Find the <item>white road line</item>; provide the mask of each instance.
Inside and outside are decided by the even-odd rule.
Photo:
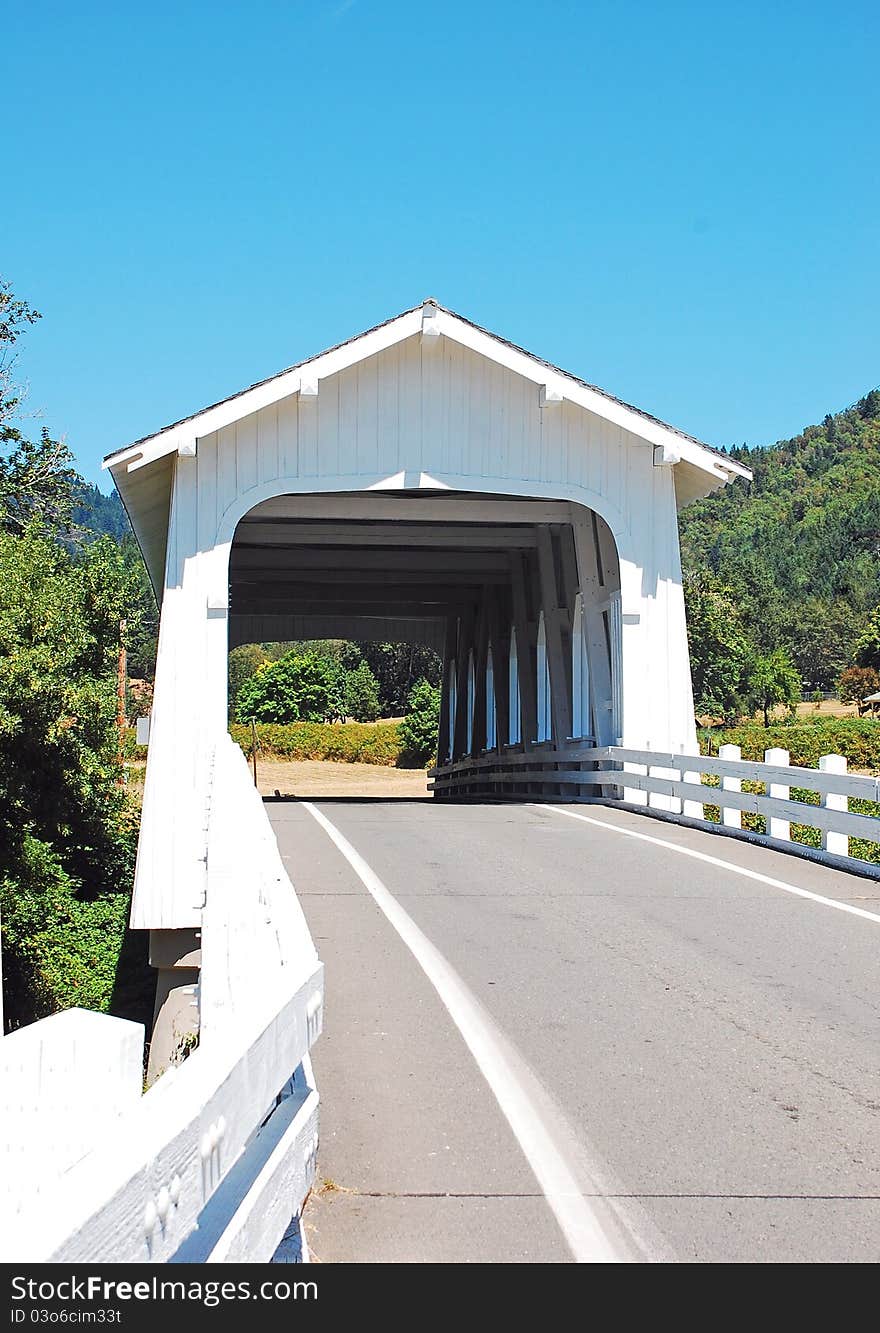
[[[337,847],[421,967],[447,1009],[506,1118],[556,1218],[576,1262],[623,1262],[627,1256],[620,1255],[594,1207],[585,1199],[579,1184],[563,1157],[534,1102],[505,1054],[503,1037],[462,980],[346,838],[324,814],[311,803],[303,801],[300,807],[309,811]]]
[[[637,840],[652,844],[705,863],[731,871],[746,878],[851,915],[880,923],[880,915],[852,905],[817,894],[789,883],[708,854],[670,842],[664,839],[629,829],[570,810],[550,805],[536,804],[533,808],[555,812]]]

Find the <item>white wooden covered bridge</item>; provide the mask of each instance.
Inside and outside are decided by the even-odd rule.
[[[452,794],[482,790],[560,791],[540,776],[581,766],[571,741],[677,752],[693,751],[695,739],[676,510],[748,470],[709,447],[430,301],[119,451],[106,460],[141,546],[162,609],[155,696],[132,924],[153,932],[153,960],[164,970],[160,989],[194,985],[196,940],[205,901],[203,835],[212,761],[227,726],[227,651],[238,643],[327,637],[429,643],[445,656],[437,789]],[[184,1021],[173,1003],[165,1026]]]
[[[151,1055],[153,1077],[198,1033],[198,1048],[141,1096],[141,1033],[134,1024],[92,1015],[60,1015],[2,1040],[0,1054],[24,1087],[8,1142],[35,1141],[34,1104],[46,1114],[68,1105],[77,1060],[91,1060],[89,1082],[50,1153],[24,1155],[6,1179],[14,1204],[6,1257],[264,1259],[273,1249],[314,1175],[318,1104],[307,1055],[322,1026],[322,968],[246,764],[226,732],[228,648],[251,641],[333,638],[431,643],[444,657],[436,795],[572,799],[627,796],[696,819],[703,817],[702,776],[721,779],[724,826],[738,825],[742,809],[764,814],[778,844],[795,815],[821,829],[827,851],[846,855],[848,835],[869,836],[875,822],[845,807],[870,779],[788,768],[782,752],[770,766],[697,756],[677,525],[677,509],[748,472],[740,463],[428,300],[379,326],[114,453],[106,461],[137,534],[161,607],[159,650],[132,924],[150,932],[152,961],[159,969],[158,1017]],[[820,792],[820,806],[790,802],[788,785]],[[741,791],[742,776],[765,782],[764,795]]]
[[[679,507],[748,472],[740,464],[429,300],[358,336],[119,451],[106,460],[140,542],[161,607],[161,628],[133,924],[157,933],[199,929],[204,901],[201,839],[211,761],[227,725],[227,650],[244,642],[328,637],[430,643],[445,655],[440,756],[454,762],[462,791],[470,760],[508,746],[565,745],[573,739],[675,752],[692,751],[695,739],[676,514]],[[190,956],[163,933],[156,957]]]

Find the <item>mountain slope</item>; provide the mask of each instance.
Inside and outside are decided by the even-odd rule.
[[[109,495],[104,495],[97,486],[88,484],[84,481],[76,487],[73,520],[75,526],[100,535],[109,535],[119,540],[131,533],[131,529],[127,515],[116,490],[111,491]]]
[[[754,470],[752,483],[738,481],[681,512],[682,557],[685,575],[708,568],[734,591],[750,634],[763,650],[785,645],[791,653],[808,689],[831,689],[848,658],[867,612],[880,602],[880,391],[874,390],[853,407],[826,418],[794,438],[764,449],[735,449],[730,452]]]

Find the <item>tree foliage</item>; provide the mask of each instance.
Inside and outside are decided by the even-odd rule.
[[[271,660],[261,644],[243,644],[231,650],[228,657],[228,689],[229,715],[232,720],[237,716],[238,698],[242,688],[259,670]]]
[[[838,696],[842,702],[854,702],[859,703],[864,699],[880,690],[880,671],[873,667],[852,666],[842,672],[838,684]]]
[[[400,739],[406,756],[413,762],[424,764],[436,755],[438,746],[440,707],[440,688],[423,679],[413,686],[408,697],[406,713],[399,727]]]
[[[686,601],[688,634],[695,709],[697,713],[733,721],[746,707],[749,673],[754,654],[753,646],[743,626],[741,613],[732,591],[711,574],[703,572],[687,576],[684,583]]]
[[[831,690],[851,657],[867,616],[880,600],[880,393],[875,389],[852,408],[825,418],[795,438],[764,449],[735,448],[730,452],[754,471],[754,482],[736,481],[681,512],[682,564],[687,575],[711,574],[729,589],[744,631],[761,654],[785,647],[808,690]]]
[[[749,702],[752,708],[757,708],[762,712],[765,727],[769,727],[771,710],[778,705],[784,705],[792,710],[801,697],[801,679],[788,653],[784,648],[777,648],[768,653],[756,653],[749,663],[747,685]]]
[[[345,716],[359,722],[371,722],[376,720],[379,715],[379,693],[377,681],[366,661],[361,660],[353,670],[346,673],[344,679]]]
[[[77,557],[32,525],[20,536],[0,533],[0,897],[9,1014],[14,1022],[76,1002],[106,1008],[125,923],[137,827],[123,790],[116,785],[115,672],[120,617],[130,612],[131,580],[119,548],[108,538],[87,546]]]
[[[383,717],[401,716],[406,710],[410,692],[416,681],[425,680],[434,686],[440,682],[441,663],[438,654],[425,646],[399,643],[366,642],[348,645],[343,660],[347,669],[354,669],[361,658],[366,662],[377,682],[379,697],[379,715]]]
[[[14,382],[14,342],[38,316],[0,283],[0,620],[0,888],[6,1021],[13,1026],[74,1003],[102,1009],[109,1006],[128,913],[136,836],[136,813],[117,781],[115,718],[117,655],[123,618],[134,640],[155,610],[136,546],[78,532],[70,522],[76,495],[84,486],[71,469],[69,451],[43,430],[36,442],[26,439],[21,426],[23,395]]]
[[[863,626],[854,645],[852,653],[852,661],[855,666],[880,670],[880,606],[873,609]]]
[[[316,653],[291,651],[277,661],[264,663],[239,689],[236,701],[236,717],[239,722],[291,723],[298,721],[317,722],[337,720],[345,715],[344,675],[338,664],[331,659]]]

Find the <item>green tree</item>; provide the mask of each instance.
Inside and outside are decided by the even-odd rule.
[[[749,666],[747,689],[750,705],[762,709],[765,728],[769,727],[772,708],[781,703],[793,710],[802,695],[801,679],[789,655],[784,648],[778,648],[767,654],[756,654]]]
[[[236,703],[236,718],[241,722],[252,721],[284,724],[299,721],[317,722],[339,720],[344,714],[344,675],[338,663],[317,654],[292,651],[277,661],[264,664],[240,688]]]
[[[349,644],[344,659],[345,669],[354,670],[360,658],[366,661],[378,683],[380,716],[399,716],[405,712],[410,691],[417,680],[424,679],[434,685],[440,682],[441,662],[438,654],[425,646],[400,643],[367,642],[357,645]]]
[[[407,759],[422,764],[427,763],[437,752],[439,733],[440,703],[440,688],[423,679],[417,682],[410,692],[406,713],[400,724],[399,732],[402,745]]]
[[[17,339],[39,316],[0,282],[0,891],[6,1024],[13,1026],[74,1003],[105,1010],[111,1002],[129,908],[137,828],[137,811],[117,781],[116,666],[122,619],[128,625],[127,648],[132,649],[156,610],[137,549],[106,537],[84,543],[84,534],[70,526],[73,503],[85,486],[72,470],[69,450],[43,430],[35,443],[22,434],[23,398],[14,377]]]
[[[801,434],[765,448],[735,449],[730,452],[754,470],[753,482],[736,481],[683,510],[680,515],[682,561],[686,576],[711,574],[731,591],[741,612],[741,626],[761,654],[786,647],[808,688],[831,689],[852,656],[858,635],[872,609],[880,603],[880,391],[873,390],[851,408],[826,416],[821,424],[806,427]]]
[[[23,301],[15,297],[8,283],[0,279],[0,452],[0,522],[6,531],[20,533],[34,521],[50,531],[69,526],[73,504],[73,484],[80,480],[72,469],[72,456],[65,443],[53,439],[44,427],[36,441],[28,440],[17,423],[22,418],[24,394],[14,378],[17,356],[16,345],[23,332],[42,316]]]
[[[368,722],[375,721],[379,714],[379,701],[378,684],[368,664],[362,660],[354,669],[345,675],[344,690],[346,716],[360,722]]]
[[[741,613],[733,592],[708,573],[691,574],[685,579],[688,637],[696,713],[733,721],[742,713],[754,648],[741,623]]]
[[[128,613],[131,584],[120,550],[110,538],[94,543],[75,556],[32,524],[19,536],[0,532],[0,914],[3,932],[5,996],[9,1021],[14,1024],[74,1003],[107,1008],[126,922],[136,839],[136,818],[123,789],[116,784],[115,671],[120,619]]]
[[[880,669],[880,606],[876,606],[868,617],[866,623],[857,637],[853,650],[852,657],[853,665],[867,668]]]
[[[262,645],[256,644],[243,644],[231,650],[228,657],[228,697],[230,718],[235,718],[239,694],[244,684],[252,678],[262,666],[268,663],[270,659]]]

